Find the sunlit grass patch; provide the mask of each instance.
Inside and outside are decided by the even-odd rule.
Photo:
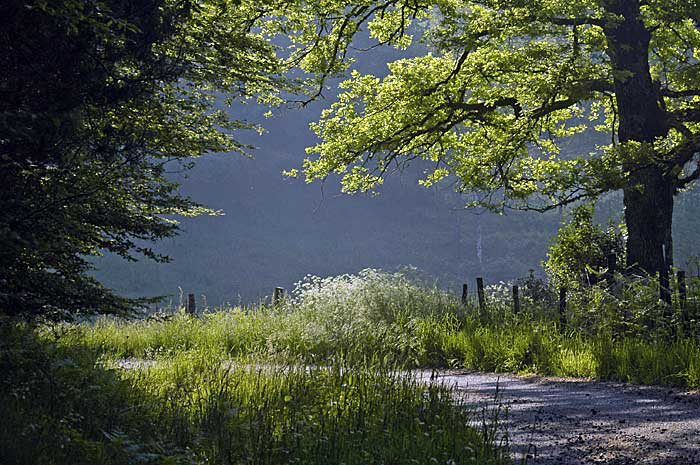
[[[275,315],[269,312],[246,312],[238,307],[196,317],[180,312],[161,319],[128,320],[109,318],[99,319],[93,323],[72,327],[75,331],[68,334],[64,340],[66,344],[79,343],[112,357],[123,358],[151,358],[196,349],[224,350],[231,354],[245,353],[250,354],[264,349],[270,332],[275,326],[282,323]]]
[[[547,289],[540,282],[529,294],[523,293],[522,311],[514,313],[506,284],[487,287],[486,309],[481,310],[473,299],[463,304],[453,295],[411,280],[403,275],[366,270],[357,275],[345,275],[325,279],[310,277],[299,284],[289,299],[279,305],[244,309],[235,308],[193,317],[180,312],[164,320],[132,321],[103,320],[77,328],[71,343],[80,343],[113,357],[153,358],[170,356],[193,349],[227,353],[228,358],[251,357],[275,362],[297,362],[315,365],[333,363],[341,357],[345,363],[363,364],[372,359],[403,367],[459,367],[480,370],[619,380],[641,383],[700,387],[698,371],[700,344],[696,336],[672,336],[677,320],[664,320],[651,289],[644,287],[644,282],[634,281],[625,289],[614,291],[599,288],[573,295],[563,323],[556,300],[547,297]]]
[[[598,374],[598,363],[589,345],[579,341],[573,344],[568,344],[560,349],[556,363],[556,375],[566,377],[574,377],[592,379],[596,378]]]
[[[505,453],[497,447],[498,437],[485,438],[475,427],[470,411],[455,404],[453,393],[443,386],[419,383],[412,375],[383,368],[349,368],[338,365],[325,368],[310,368],[302,366],[274,367],[255,367],[232,364],[203,352],[186,352],[143,370],[135,370],[124,373],[136,390],[166,401],[158,403],[150,411],[151,416],[167,420],[171,434],[183,443],[197,443],[201,450],[201,459],[211,463],[318,463],[339,464],[422,463],[488,464],[505,463]]]
[[[606,340],[599,341],[597,356],[600,367],[598,375],[604,378],[615,379],[642,384],[660,384],[691,387],[695,388],[700,387],[698,375],[698,367],[700,363],[700,345],[695,341],[686,339],[676,340],[669,343],[657,342],[652,342],[636,339],[627,339],[612,344]]]
[[[235,308],[194,317],[180,312],[161,320],[130,321],[103,319],[78,328],[72,342],[79,342],[110,356],[147,358],[194,349],[226,350],[232,357],[251,354],[319,363],[333,359],[341,352],[346,360],[362,361],[374,357],[394,360],[401,365],[428,365],[440,358],[433,336],[457,326],[464,309],[455,298],[441,291],[418,285],[399,274],[387,274],[372,270],[366,270],[359,275],[346,275],[324,279],[310,277],[299,284],[289,300],[277,307],[263,306],[247,309]]]

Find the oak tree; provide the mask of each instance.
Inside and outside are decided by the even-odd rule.
[[[419,157],[435,164],[423,182],[429,185],[449,175],[456,176],[458,191],[481,194],[480,205],[499,210],[513,208],[543,211],[615,191],[623,191],[628,240],[626,245],[627,263],[652,273],[671,265],[673,198],[700,178],[700,3],[693,0],[330,0],[321,2],[297,2],[298,15],[276,21],[298,31],[293,36],[302,68],[316,76],[320,93],[328,77],[349,70],[353,36],[365,28],[378,43],[406,47],[414,35],[423,40],[429,53],[389,63],[389,74],[382,78],[355,72],[341,84],[342,92],[313,128],[321,140],[303,166],[308,182],[339,173],[345,192],[367,191],[380,183],[387,171]],[[593,129],[609,133],[609,137],[590,152],[571,153],[572,140]]]

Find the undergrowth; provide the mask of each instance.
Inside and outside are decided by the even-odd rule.
[[[697,284],[691,279],[685,306],[664,307],[649,279],[619,280],[615,286],[597,286],[571,295],[566,315],[559,315],[556,297],[546,285],[532,278],[522,283],[522,306],[516,314],[505,284],[488,287],[483,310],[471,298],[464,304],[454,296],[401,275],[368,270],[358,274],[322,279],[309,277],[280,305],[229,309],[193,316],[181,312],[138,320],[101,319],[87,323],[33,327],[10,321],[0,321],[0,463],[220,464],[356,464],[389,463],[508,464],[506,438],[500,438],[497,419],[474,419],[446,387],[418,382],[404,370],[413,367],[448,367],[624,381],[700,388],[700,355]]]

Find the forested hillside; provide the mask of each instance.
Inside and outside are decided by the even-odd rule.
[[[360,194],[353,196],[341,195],[338,179],[307,185],[301,179],[284,178],[281,171],[300,167],[307,148],[319,142],[309,126],[337,96],[337,80],[330,83],[322,99],[300,108],[277,109],[271,119],[263,116],[267,108],[251,104],[226,107],[233,117],[262,125],[266,132],[260,135],[252,131],[237,134],[241,141],[253,145],[250,159],[235,153],[202,156],[186,177],[173,173],[183,193],[206,206],[223,211],[223,216],[182,219],[182,234],[155,244],[155,249],[172,257],[172,263],[160,264],[145,260],[135,263],[108,256],[98,260],[97,277],[110,287],[131,296],[167,295],[164,304],[177,303],[179,290],[206,295],[209,304],[257,302],[278,285],[289,289],[307,274],[329,276],[373,267],[391,271],[408,266],[417,267],[420,275],[444,288],[455,288],[479,275],[491,282],[526,276],[531,268],[539,272],[550,241],[567,216],[564,208],[545,213],[508,211],[499,216],[482,209],[464,209],[465,204],[476,198],[455,193],[452,177],[428,189],[418,185],[418,179],[435,167],[417,159],[405,171],[389,177],[376,196]],[[675,266],[687,268],[689,258],[700,253],[700,225],[694,213],[700,199],[693,192],[679,195],[674,216]],[[355,70],[381,77],[388,74],[387,62],[425,53],[425,45],[416,41],[406,52],[387,47],[365,52],[374,42],[362,34],[355,37]],[[607,134],[590,130],[566,142],[561,150],[573,157],[609,143]],[[601,223],[623,223],[623,209],[621,193],[604,195],[598,202],[596,219]]]
[[[196,167],[181,179],[183,193],[206,205],[223,211],[224,215],[184,219],[182,235],[158,244],[155,249],[171,256],[173,263],[159,264],[144,260],[134,263],[108,256],[98,261],[98,277],[111,287],[132,296],[169,295],[164,303],[178,303],[178,285],[185,291],[206,295],[209,305],[256,302],[278,285],[288,288],[308,274],[327,276],[373,267],[391,271],[409,265],[417,267],[425,278],[438,281],[439,286],[453,289],[481,274],[490,282],[526,276],[529,269],[539,270],[551,239],[566,216],[566,210],[545,213],[508,212],[500,216],[480,209],[464,209],[464,204],[471,198],[453,193],[449,181],[430,188],[419,187],[417,180],[422,173],[418,165],[389,178],[377,195],[341,195],[337,181],[307,185],[300,179],[283,178],[281,171],[299,166],[306,147],[315,142],[307,124],[320,112],[318,106],[283,111],[271,120],[263,118],[261,109],[251,106],[235,108],[236,116],[262,122],[268,132],[260,136],[251,132],[245,140],[256,146],[250,159],[236,154],[210,155],[198,161]],[[698,204],[696,193],[681,196],[676,209],[675,232],[677,265],[684,267],[688,256],[699,254],[697,218],[693,213]],[[622,204],[620,197],[611,196],[599,201],[598,221],[622,221]]]

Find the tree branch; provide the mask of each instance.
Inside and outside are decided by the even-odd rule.
[[[486,112],[495,110],[500,107],[511,107],[517,117],[524,115],[537,119],[548,115],[556,111],[565,109],[590,98],[594,92],[613,92],[613,84],[608,81],[600,79],[596,80],[583,81],[571,87],[568,92],[571,96],[565,99],[555,101],[551,103],[532,110],[528,112],[524,112],[522,107],[516,98],[510,97],[496,100],[493,105],[456,103],[452,104],[455,108],[471,112]]]
[[[683,109],[675,110],[668,113],[672,118],[679,122],[700,122],[700,107],[692,107]]]
[[[676,181],[675,186],[676,190],[680,190],[696,180],[700,179],[700,163],[691,174],[686,177],[680,178]]]
[[[700,151],[700,135],[695,135],[688,139],[673,151],[673,157],[670,161],[671,169],[672,174],[676,170],[678,175],[681,173],[683,166],[692,160]],[[674,186],[676,189],[680,189],[697,179],[700,174],[700,165],[691,174],[684,178],[679,178],[674,182]]]
[[[700,90],[696,89],[690,89],[682,91],[674,91],[670,89],[666,88],[667,89],[661,89],[660,92],[662,96],[672,98],[680,98],[689,97],[700,96]]]
[[[604,20],[596,18],[579,17],[577,18],[568,18],[553,17],[549,18],[545,18],[544,20],[556,25],[569,26],[593,25],[598,26],[602,28],[604,25]]]

